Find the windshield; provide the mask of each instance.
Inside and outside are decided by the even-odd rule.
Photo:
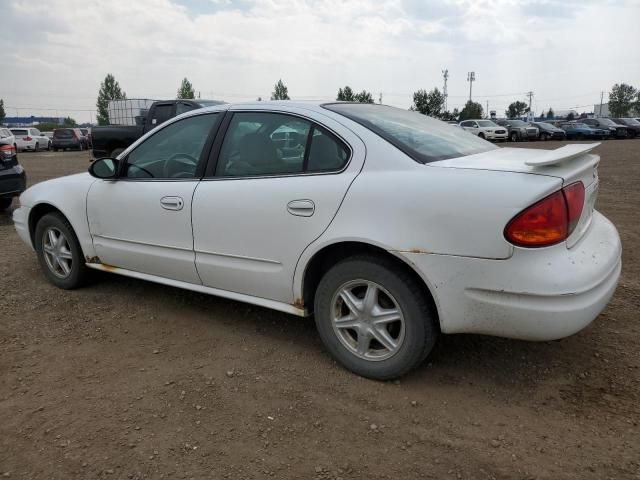
[[[520,120],[511,120],[507,122],[510,126],[519,127],[523,127],[527,125],[524,121]]]
[[[569,124],[569,127],[580,128],[593,128],[583,123],[576,123],[574,124]]]
[[[498,127],[498,125],[491,121],[485,120],[478,120],[477,122],[480,127]]]
[[[621,122],[619,123],[623,123],[627,125],[640,126],[640,122],[639,122],[635,119],[630,118],[626,119],[621,119]]]
[[[461,129],[419,113],[388,106],[370,104],[348,103],[335,103],[322,105],[327,109],[342,115],[366,127],[392,144],[409,156],[420,163],[425,163],[475,154],[497,149],[494,145],[480,138]]]
[[[616,125],[611,119],[605,118],[601,118],[599,119],[598,119],[601,124],[609,126]]]
[[[537,126],[548,129],[555,129],[556,127],[551,124],[544,122],[540,122],[538,123],[534,123],[535,126]]]

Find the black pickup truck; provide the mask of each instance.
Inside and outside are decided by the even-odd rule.
[[[91,133],[94,158],[109,157],[115,157],[144,134],[157,126],[174,117],[191,110],[226,103],[218,100],[197,100],[178,99],[180,100],[156,101],[150,107],[146,116],[136,117],[136,125],[113,125],[93,127]]]

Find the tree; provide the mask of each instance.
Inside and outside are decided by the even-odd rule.
[[[609,94],[609,101],[608,105],[609,111],[612,117],[625,117],[628,115],[629,111],[634,105],[634,100],[638,94],[636,90],[633,86],[623,83],[621,84],[615,84]]]
[[[356,97],[352,89],[348,85],[344,87],[344,89],[340,88],[337,95],[336,100],[339,101],[345,101],[352,102],[356,101]]]
[[[271,96],[271,100],[290,100],[290,97],[288,95],[288,89],[282,81],[280,78],[274,87],[274,91]]]
[[[554,112],[551,107],[546,114],[546,119],[553,119],[554,117]]]
[[[106,125],[109,123],[108,110],[108,104],[110,100],[117,100],[126,99],[126,93],[120,89],[119,84],[111,74],[107,74],[104,80],[101,84],[96,105],[98,110],[97,116],[98,124],[101,125]]]
[[[66,117],[63,121],[63,126],[68,127],[75,127],[77,126],[77,122],[74,119],[70,117]]]
[[[510,119],[514,119],[522,116],[523,114],[528,112],[528,108],[527,104],[521,101],[515,101],[510,104],[504,114]]]
[[[569,121],[574,120],[575,116],[573,112],[569,112],[569,113],[566,118]]]
[[[428,92],[422,88],[413,94],[413,105],[411,109],[432,117],[440,118],[442,114],[442,110],[444,106],[444,95],[436,88]]]
[[[0,125],[6,116],[6,112],[5,112],[3,99],[0,99]]]
[[[468,119],[477,119],[482,118],[483,114],[483,109],[481,104],[470,100],[466,102],[464,107],[460,113],[459,118],[460,121]]]
[[[374,101],[373,97],[371,93],[366,91],[367,90],[363,90],[355,96],[355,101],[361,103],[374,103]]]
[[[185,76],[182,81],[181,85],[177,92],[177,99],[195,99],[195,92],[193,86]]]

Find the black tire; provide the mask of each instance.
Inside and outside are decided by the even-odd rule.
[[[401,376],[422,363],[435,345],[439,332],[425,289],[411,275],[399,268],[390,259],[368,255],[361,255],[348,258],[338,263],[325,273],[316,290],[314,303],[315,321],[320,337],[331,355],[347,369],[359,375],[376,380],[388,380]],[[389,293],[397,303],[404,318],[404,337],[396,352],[387,359],[369,360],[359,357],[345,346],[334,331],[332,313],[334,297],[342,286],[353,280],[362,280],[376,283]]]
[[[83,151],[84,149],[83,145],[81,142],[78,147],[78,151]]]
[[[12,203],[13,198],[0,198],[0,211],[3,211],[9,208]]]
[[[89,274],[88,268],[86,266],[82,250],[73,229],[65,217],[59,213],[50,213],[45,215],[38,221],[35,231],[34,241],[38,259],[41,268],[45,276],[51,283],[59,288],[66,289],[73,289],[78,288],[86,284]],[[44,235],[51,226],[60,231],[66,238],[72,257],[72,262],[69,274],[64,278],[55,275],[47,264],[43,250],[44,240]]]
[[[47,151],[50,151],[51,149],[51,142],[48,142],[47,147]]]
[[[579,132],[576,136],[576,140],[584,140],[584,134],[580,133]]]
[[[37,141],[34,148],[34,152],[38,152],[39,150],[39,144]]]
[[[480,138],[485,139],[485,135],[483,133],[479,133],[478,136]]]
[[[547,141],[549,139],[549,135],[548,134],[543,132],[543,133],[540,134],[540,140],[543,141]]]
[[[518,142],[519,138],[517,132],[512,132],[510,135],[510,141],[514,142]]]

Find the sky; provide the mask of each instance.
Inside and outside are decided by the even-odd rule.
[[[365,89],[386,104],[407,108],[411,106],[413,91],[443,87],[442,71],[448,69],[448,108],[462,107],[470,95],[467,73],[474,70],[473,99],[501,114],[512,100],[528,101],[525,92],[533,91],[533,111],[571,109],[590,112],[604,90],[604,102],[614,83],[626,82],[640,88],[640,0],[142,0],[49,0],[45,2],[2,0],[0,96],[4,101],[7,116],[32,115],[71,116],[80,122],[95,121],[97,91],[107,72],[113,74],[129,98],[174,99],[182,78],[187,77],[204,98],[235,102],[269,98],[276,80],[283,79],[293,100],[334,101],[338,88],[348,85],[357,91]]]

